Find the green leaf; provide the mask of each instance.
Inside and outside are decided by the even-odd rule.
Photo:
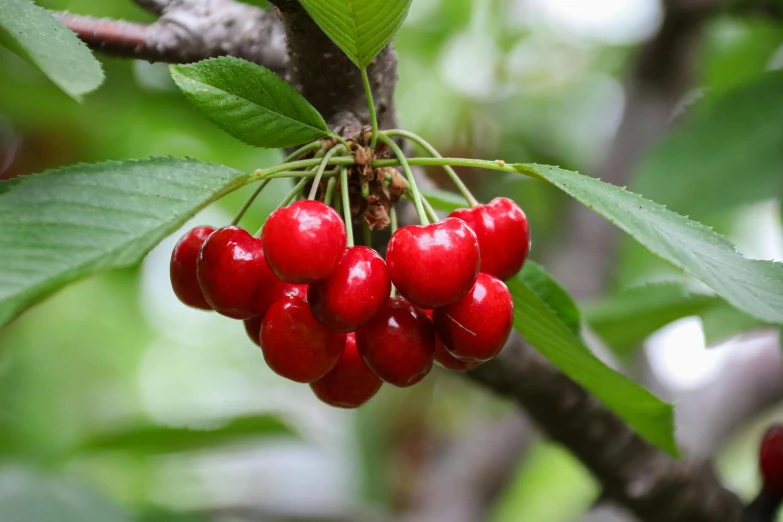
[[[182,225],[200,209],[250,180],[251,176],[229,168],[190,159],[154,158],[147,160],[76,165],[0,183],[0,320],[0,326],[27,307],[70,282],[102,270],[134,265],[161,240]]]
[[[663,402],[643,387],[607,366],[590,352],[548,305],[520,280],[515,278],[506,282],[515,302],[514,327],[539,351],[568,376],[594,395],[626,422],[645,439],[673,455],[677,455],[678,451],[674,437],[674,416],[672,406]]]
[[[220,57],[186,65],[170,65],[172,78],[188,99],[203,116],[234,137],[250,145],[269,148],[284,148],[304,144],[330,134],[322,117],[312,105],[292,87],[273,72],[263,67],[241,59],[232,57]]]
[[[132,518],[91,488],[63,476],[46,474],[42,471],[20,466],[9,466],[0,470],[0,520],[7,522],[85,522],[89,521],[112,522],[130,522]]]
[[[458,209],[467,207],[467,203],[465,199],[458,194],[453,192],[437,189],[429,189],[420,191],[422,194],[432,206],[436,210],[450,213]]]
[[[644,162],[634,184],[634,190],[679,212],[686,212],[699,218],[744,204],[769,199],[783,190],[783,112],[783,70],[763,74],[755,81],[740,86],[701,110],[700,104],[696,105],[690,118],[666,139]]]
[[[725,301],[719,300],[713,305],[707,308],[699,314],[701,318],[705,341],[707,347],[714,347],[727,340],[742,333],[767,326],[764,322],[741,312],[730,306]]]
[[[524,284],[531,290],[555,312],[559,318],[571,331],[577,337],[581,337],[581,312],[573,299],[561,285],[548,273],[544,270],[542,266],[528,259],[519,274],[514,277]]]
[[[84,43],[69,29],[58,21],[46,10],[36,5],[29,0],[0,0],[0,42],[14,52],[38,68],[63,91],[76,100],[80,100],[82,95],[94,90],[102,83],[104,76],[101,66]]]
[[[138,425],[108,434],[98,435],[77,445],[77,451],[87,452],[104,451],[120,451],[145,456],[198,450],[231,443],[251,441],[260,437],[281,436],[290,436],[294,434],[293,430],[274,415],[256,415],[236,418],[222,426],[200,430],[181,427],[170,427],[155,425]]]
[[[662,327],[676,320],[703,312],[721,300],[713,295],[693,292],[682,283],[676,282],[666,282],[644,285],[630,288],[583,307],[587,321],[595,332],[619,355],[627,355],[635,351],[647,337]]]
[[[653,253],[708,285],[736,308],[770,323],[783,324],[783,264],[769,261],[750,260],[739,254],[728,240],[702,224],[690,220],[638,195],[599,180],[555,167],[535,165],[513,165],[517,171],[548,181],[618,226]]]
[[[360,68],[368,67],[375,57],[392,39],[406,17],[412,0],[299,0],[308,13],[329,38]]]

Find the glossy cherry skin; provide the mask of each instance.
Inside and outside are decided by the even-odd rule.
[[[263,319],[260,332],[260,340],[262,352],[267,363],[272,370],[282,376],[300,383],[311,383],[321,378],[334,367],[340,358],[345,348],[345,335],[331,330],[314,318],[306,301],[298,297],[283,297],[270,307]]]
[[[208,237],[215,229],[209,226],[199,226],[187,232],[178,242],[173,249],[170,264],[170,280],[175,294],[182,303],[195,308],[206,310],[213,310],[204,297],[198,282],[197,273],[197,260],[200,249]]]
[[[451,217],[462,219],[476,234],[479,243],[481,255],[481,271],[505,280],[515,275],[522,267],[530,250],[530,234],[528,221],[524,212],[515,202],[507,198],[500,197],[493,199],[489,204],[484,204],[468,209],[459,209],[451,213]]]
[[[285,297],[298,297],[306,301],[307,295],[308,285],[304,284],[293,284],[281,282],[273,300],[276,301]],[[246,332],[251,340],[260,347],[260,330],[263,318],[263,315],[259,315],[243,321]]]
[[[320,400],[332,406],[343,408],[357,408],[374,396],[382,386],[382,382],[363,362],[358,352],[354,333],[350,333],[346,337],[345,349],[337,363],[324,377],[310,384],[311,389]]]
[[[428,374],[432,367],[435,338],[433,325],[426,313],[402,298],[396,297],[389,299],[381,310],[367,323],[356,331],[356,339],[358,351],[366,365],[379,377],[386,382],[399,387],[407,387],[419,382]]]
[[[763,489],[777,499],[783,499],[783,425],[775,425],[767,430],[762,440],[759,456],[759,465],[763,483]]]
[[[346,238],[345,225],[336,211],[324,203],[308,200],[301,200],[273,212],[264,225],[262,236],[267,261],[275,274],[284,281],[291,283],[308,283],[326,278],[336,269],[346,247]]]
[[[391,289],[391,283],[388,275],[385,261],[372,249],[365,246],[355,246],[347,249],[334,272],[325,279],[311,283],[308,290],[308,301],[315,317],[331,329],[342,332],[352,332],[368,321],[383,307],[389,296]]]
[[[495,277],[481,272],[478,277],[476,283],[466,295],[457,301],[445,307],[435,309],[433,313],[435,328],[438,336],[452,355],[460,359],[471,361],[486,361],[498,354],[505,344],[512,330],[514,307],[510,293],[504,283]]]
[[[424,308],[432,308],[444,306],[455,301],[466,294],[475,281],[480,267],[480,256],[478,243],[475,233],[460,219],[448,218],[440,222],[424,226],[416,225],[402,227],[392,235],[386,254],[389,276],[401,295],[417,306]]]
[[[479,361],[474,361],[462,360],[455,357],[446,349],[443,343],[436,334],[434,354],[434,361],[446,369],[459,372],[463,372],[471,370],[482,363]],[[425,312],[431,320],[433,317],[433,310],[425,310]]]
[[[245,319],[264,314],[271,304],[277,299],[279,287],[282,283],[272,272],[266,263],[261,240],[255,238],[242,228],[230,226],[219,229],[211,234],[202,247],[197,262],[197,272],[199,284],[206,300],[214,310],[224,315],[237,319]]]

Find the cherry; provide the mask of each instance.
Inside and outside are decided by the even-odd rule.
[[[322,378],[309,385],[319,399],[332,406],[344,408],[357,408],[366,402],[377,393],[383,382],[364,364],[357,350],[355,336],[352,332],[346,336],[345,348],[336,365]]]
[[[298,297],[306,301],[307,295],[308,285],[304,284],[293,284],[281,282],[274,296],[273,301],[287,297]],[[244,324],[246,332],[251,340],[260,347],[260,330],[263,318],[263,314],[244,320]]]
[[[347,249],[334,272],[325,279],[309,284],[308,299],[315,317],[331,329],[342,332],[352,332],[372,318],[383,306],[389,297],[391,286],[384,260],[372,249],[365,246],[355,246]]]
[[[299,284],[283,283],[283,284],[279,291],[279,298],[286,297],[298,297],[305,301],[309,300],[308,299],[308,284]]]
[[[387,255],[388,270],[391,280],[401,294],[413,304],[423,308],[432,308],[444,306],[457,300],[469,291],[476,279],[480,265],[480,256],[478,242],[475,234],[461,219],[448,218],[440,222],[424,226],[420,225],[405,226],[396,231],[388,244]]]
[[[174,292],[181,302],[189,306],[205,310],[213,310],[206,300],[199,285],[197,275],[197,260],[200,249],[210,234],[215,230],[211,226],[199,226],[186,233],[177,243],[173,249],[170,264],[170,278]]]
[[[272,272],[266,263],[261,241],[239,227],[229,226],[214,231],[205,242],[198,257],[197,268],[198,282],[206,300],[218,313],[237,319],[245,319],[264,314],[278,296],[279,287],[282,283]]]
[[[248,336],[256,345],[261,346],[260,341],[260,330],[263,318],[264,317],[259,315],[249,319],[246,319],[243,321],[245,330]]]
[[[262,234],[266,258],[273,272],[282,280],[291,283],[308,283],[328,277],[336,268],[346,247],[346,238],[345,225],[336,211],[324,203],[308,200],[301,200],[273,212],[266,221]]]
[[[434,361],[449,370],[461,372],[468,371],[476,367],[482,363],[479,361],[468,361],[459,359],[453,356],[445,347],[439,337],[436,334],[434,353]],[[433,310],[424,310],[428,317],[431,319],[433,318]]]
[[[451,213],[451,217],[462,219],[476,233],[481,251],[481,270],[504,280],[508,279],[516,274],[522,268],[530,249],[530,234],[528,221],[524,212],[515,202],[507,198],[500,197],[494,199],[488,204],[484,204],[468,209],[459,209]]]
[[[510,293],[504,283],[495,277],[481,272],[478,277],[475,284],[466,295],[457,301],[445,307],[435,309],[433,314],[435,327],[438,336],[452,355],[458,358],[471,361],[485,361],[491,359],[502,349],[512,330],[514,307]]]
[[[763,437],[759,455],[759,465],[763,481],[763,489],[777,499],[783,499],[783,425],[778,424],[769,428]]]
[[[379,377],[386,382],[401,387],[411,386],[422,380],[431,370],[435,340],[435,335],[432,323],[424,311],[414,306],[403,298],[395,297],[389,299],[381,310],[355,333],[358,351],[366,365]]]
[[[296,296],[286,296],[274,303],[269,309],[263,319],[260,331],[260,343],[265,360],[271,369],[280,375],[297,382],[310,383],[320,379],[335,366],[345,348],[345,335],[331,330],[315,319],[306,301]]]

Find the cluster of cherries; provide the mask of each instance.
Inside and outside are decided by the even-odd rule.
[[[433,224],[402,227],[391,236],[385,260],[374,250],[365,246],[348,246],[344,222],[333,208],[319,201],[301,200],[273,212],[264,225],[259,239],[235,225],[217,229],[202,225],[186,233],[174,247],[169,271],[175,294],[187,305],[243,320],[249,337],[261,347],[266,362],[273,371],[296,382],[309,383],[316,395],[330,405],[347,408],[358,407],[372,397],[384,382],[404,388],[420,381],[430,372],[434,360],[450,370],[466,371],[495,356],[503,348],[513,325],[513,301],[503,281],[519,272],[531,247],[527,217],[513,201],[500,197],[488,204],[455,211],[448,218]],[[390,297],[393,283],[401,297]]]

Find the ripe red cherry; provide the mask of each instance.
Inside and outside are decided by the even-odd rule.
[[[271,304],[277,299],[279,287],[282,283],[272,272],[266,263],[261,241],[239,227],[229,226],[214,231],[205,242],[198,257],[197,268],[198,282],[206,300],[218,313],[237,319],[245,319],[264,314]]]
[[[449,370],[461,372],[469,371],[482,363],[478,361],[472,361],[462,360],[455,357],[447,350],[438,336],[436,334],[434,353],[434,361],[443,367]],[[433,310],[424,310],[428,317],[431,319],[433,318]]]
[[[174,292],[181,302],[189,306],[205,310],[212,310],[203,295],[197,279],[197,260],[200,249],[210,234],[215,230],[211,226],[199,226],[186,233],[178,242],[173,249],[170,264],[170,278]]]
[[[512,330],[514,306],[510,293],[504,283],[495,277],[481,272],[478,277],[476,283],[464,297],[445,307],[435,309],[433,314],[435,327],[438,336],[451,354],[458,358],[473,361],[485,361],[492,358],[502,349]]]
[[[357,408],[366,402],[375,395],[382,385],[382,381],[369,369],[361,359],[356,346],[355,334],[351,333],[346,336],[345,348],[337,364],[322,378],[309,385],[319,399],[332,406],[344,408]]]
[[[462,219],[476,233],[481,251],[481,271],[495,276],[503,280],[508,279],[518,273],[527,258],[530,248],[530,234],[528,221],[524,212],[515,202],[507,198],[500,197],[494,199],[488,204],[482,204],[470,209],[459,209],[451,213],[451,217]]]
[[[759,465],[763,481],[763,489],[777,499],[783,499],[783,425],[774,425],[768,429],[763,438],[759,455]]]
[[[435,339],[434,327],[424,311],[414,306],[403,298],[396,297],[389,299],[381,310],[367,323],[356,331],[356,339],[358,351],[366,365],[379,377],[386,382],[401,387],[411,386],[422,380],[431,371]]]
[[[363,246],[356,246],[346,250],[335,271],[325,279],[309,284],[308,301],[316,318],[331,329],[342,332],[352,332],[372,318],[383,306],[389,297],[391,286],[384,260],[373,249]]]
[[[264,225],[262,236],[267,261],[275,274],[284,281],[291,283],[309,283],[328,277],[336,268],[346,247],[346,238],[345,225],[336,211],[324,203],[308,200],[301,200],[273,212]]]
[[[280,375],[297,382],[310,383],[320,379],[335,366],[345,347],[345,335],[331,330],[314,318],[306,301],[298,297],[283,297],[270,307],[263,319],[260,332],[260,343],[265,360],[271,369]]]
[[[304,284],[293,284],[280,282],[280,283],[272,301],[276,301],[285,297],[299,297],[307,302],[307,295],[308,285]],[[263,315],[259,315],[243,321],[246,332],[251,340],[260,347],[260,330],[263,319]]]
[[[455,301],[467,293],[475,281],[480,268],[480,258],[478,242],[475,233],[461,220],[454,218],[448,218],[440,222],[424,226],[418,225],[405,226],[396,231],[389,242],[386,256],[390,278],[402,296],[415,305],[424,308],[432,308],[444,306]]]
[[[243,320],[245,330],[248,336],[254,343],[260,347],[260,330],[263,318],[263,316],[255,316],[255,317],[248,319]]]

